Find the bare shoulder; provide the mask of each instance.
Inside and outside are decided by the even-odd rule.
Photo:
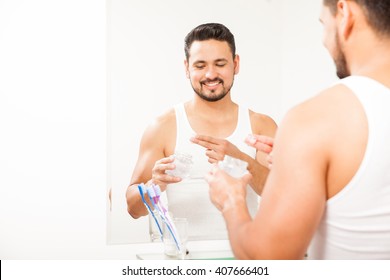
[[[172,148],[171,146],[173,143],[173,150],[176,137],[176,118],[174,109],[172,108],[166,112],[161,115],[157,117],[147,126],[143,135],[141,145],[145,147],[152,147],[150,146],[158,147],[164,151],[168,150],[170,152]]]
[[[249,112],[251,123],[252,132],[255,134],[271,136],[272,137],[274,136],[276,132],[277,126],[276,122],[269,116],[264,114],[255,112],[251,110],[249,110]]]
[[[285,159],[295,160],[296,167],[298,158],[303,160],[299,166],[306,169],[311,174],[317,174],[326,181],[327,199],[339,192],[352,178],[358,169],[365,153],[368,136],[368,125],[363,106],[353,92],[344,85],[337,85],[323,91],[314,97],[292,108],[285,116],[281,124],[274,144],[276,161],[276,150]]]
[[[350,127],[355,111],[360,109],[359,103],[353,93],[346,87],[342,85],[337,85],[328,88],[311,98],[290,109],[284,117],[280,125],[279,129],[283,135],[286,135],[285,139],[291,144],[296,138],[296,142],[307,148],[312,147],[312,148],[325,149],[343,134],[347,127]]]
[[[308,124],[317,123],[320,121],[320,123],[332,122],[346,114],[344,113],[352,108],[350,107],[358,104],[355,95],[344,85],[339,84],[324,90],[313,97],[305,101],[294,107],[287,113],[286,117],[295,117],[304,121]]]
[[[163,131],[175,129],[176,123],[175,110],[172,108],[165,112],[161,115],[157,117],[148,125],[147,130],[151,132],[158,133],[165,132]]]

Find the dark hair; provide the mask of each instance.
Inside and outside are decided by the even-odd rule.
[[[390,36],[390,0],[352,0],[362,7],[365,15],[369,24],[377,33],[382,34],[386,36]],[[333,14],[336,14],[337,10],[337,6],[338,0],[323,0],[324,5],[328,6]]]
[[[230,48],[234,59],[236,50],[234,36],[227,27],[221,24],[217,23],[207,23],[198,26],[193,29],[189,32],[185,38],[185,47],[184,47],[186,59],[189,60],[189,51],[193,42],[196,41],[203,41],[212,39],[220,41],[226,41]]]

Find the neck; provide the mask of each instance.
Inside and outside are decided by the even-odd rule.
[[[195,112],[200,116],[206,116],[210,118],[217,119],[222,119],[227,116],[231,116],[231,113],[237,108],[237,104],[232,101],[230,93],[228,93],[224,98],[215,102],[206,101],[195,94],[193,99],[187,103],[187,109],[193,111],[191,112]]]
[[[197,96],[193,99],[185,104],[185,108],[189,122],[193,130],[198,134],[207,135],[218,138],[225,138],[232,134],[237,125],[238,117],[238,105],[233,102],[230,98],[230,93],[221,100],[214,102],[205,101]]]
[[[374,79],[390,87],[390,76],[387,74],[390,73],[390,54],[388,50],[390,49],[390,38],[380,38],[374,33],[366,32],[364,37],[359,38],[359,41],[364,43],[353,42],[345,48],[350,50],[347,57],[347,61],[350,61],[349,65],[351,74],[354,75],[366,76]]]

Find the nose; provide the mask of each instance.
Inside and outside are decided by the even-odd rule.
[[[206,78],[211,80],[215,79],[218,75],[218,74],[215,67],[211,66],[209,68],[208,66],[205,76]]]

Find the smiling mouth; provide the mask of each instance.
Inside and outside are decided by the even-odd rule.
[[[222,80],[221,80],[217,79],[219,80],[207,81],[202,82],[202,84],[208,87],[214,87],[220,84],[222,84]]]

